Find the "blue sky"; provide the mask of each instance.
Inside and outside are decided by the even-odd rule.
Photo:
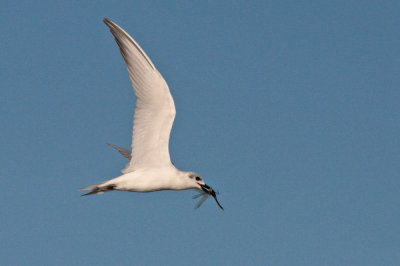
[[[189,265],[396,265],[400,263],[400,166],[400,60],[400,1],[380,1],[135,1],[5,1],[0,11],[0,62],[1,181],[0,206],[0,255],[3,265]],[[207,183],[219,190],[224,212],[211,199],[195,211],[194,191],[145,193],[116,192],[82,198],[79,188],[118,176],[127,161],[105,144],[109,142],[125,147],[130,147],[134,96],[123,60],[112,36],[101,20],[106,16],[123,27],[138,41],[168,82],[175,100],[177,115],[170,142],[172,160],[179,169],[199,172]]]

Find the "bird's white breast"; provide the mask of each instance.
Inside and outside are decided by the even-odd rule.
[[[187,184],[185,181],[185,177],[183,176],[181,171],[177,170],[175,167],[171,166],[172,167],[166,167],[146,169],[139,169],[133,172],[128,173],[107,182],[108,184],[112,184],[116,185],[116,189],[120,190],[124,190],[138,192],[149,192],[153,191],[175,189],[175,190],[188,189]]]

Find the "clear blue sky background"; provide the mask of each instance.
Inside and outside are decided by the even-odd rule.
[[[1,179],[0,208],[0,257],[3,265],[123,265],[142,264],[205,265],[400,265],[400,106],[400,1],[339,1],[3,1],[0,10],[0,83],[1,87],[0,122],[0,173]],[[174,192],[170,191],[143,194],[118,192],[81,198],[79,188],[118,176],[127,161],[105,143],[130,147],[134,96],[125,66],[113,37],[101,20],[107,16],[122,26],[139,42],[168,82],[176,103],[177,115],[171,138],[171,152],[174,163],[181,169],[198,171],[208,183],[220,191],[219,198],[226,211],[221,211],[213,200],[208,200],[199,210],[194,210],[193,191]]]

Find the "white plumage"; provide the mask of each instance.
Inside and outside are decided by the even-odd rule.
[[[134,121],[132,141],[132,150],[130,155],[128,150],[112,145],[110,145],[119,150],[124,157],[130,160],[126,168],[122,170],[123,175],[105,182],[87,187],[81,190],[92,190],[85,195],[97,194],[115,190],[121,190],[139,192],[148,192],[169,189],[175,190],[192,189],[197,189],[211,195],[217,200],[213,189],[206,185],[200,176],[193,172],[184,172],[177,169],[171,162],[169,151],[169,139],[176,112],[174,102],[167,83],[143,50],[129,34],[109,19],[105,18],[104,21],[114,36],[127,67],[136,96],[136,107],[134,115]]]
[[[169,152],[169,139],[176,112],[174,102],[167,83],[146,54],[130,35],[112,21],[105,19],[104,21],[107,25],[114,36],[116,41],[120,48],[121,53],[126,63],[130,78],[134,88],[136,96],[136,107],[134,117],[134,121],[132,145],[132,158],[129,164],[123,171],[123,173],[128,173],[133,171],[142,167],[152,167],[167,166],[171,164]]]

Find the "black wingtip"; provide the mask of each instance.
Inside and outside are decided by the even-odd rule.
[[[109,19],[108,18],[104,18],[103,21],[110,29],[114,27],[115,23]]]

